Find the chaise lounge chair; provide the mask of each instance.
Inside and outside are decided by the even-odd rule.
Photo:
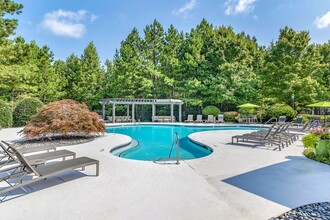
[[[277,124],[282,124],[286,122],[286,116],[279,116],[279,118]]]
[[[283,146],[283,142],[280,138],[276,136],[277,132],[279,131],[281,127],[277,127],[273,133],[271,133],[275,125],[273,124],[267,131],[267,132],[260,134],[259,132],[258,134],[254,133],[247,133],[242,135],[238,135],[232,136],[232,145],[234,142],[235,137],[238,143],[240,139],[243,141],[252,141],[261,144],[270,144],[271,146],[274,144],[278,145],[279,150],[281,150],[281,146]]]
[[[224,115],[223,114],[219,114],[218,116],[218,120],[216,120],[216,123],[224,123],[225,122],[224,119]]]
[[[99,174],[99,161],[97,160],[86,157],[81,157],[45,165],[43,166],[35,167],[28,161],[26,157],[17,150],[9,146],[9,150],[14,154],[17,160],[23,168],[17,172],[0,177],[0,182],[4,181],[8,183],[9,187],[4,188],[0,188],[0,195],[11,191],[15,189],[22,188],[26,193],[26,190],[22,187],[32,183],[69,171],[79,168],[81,168],[84,170],[85,167],[91,165],[96,165],[96,176],[100,175]],[[33,179],[24,180],[28,176]],[[16,181],[13,183],[9,182],[9,180]]]
[[[194,122],[193,117],[193,115],[188,115],[187,120],[185,120],[186,123],[190,123]]]
[[[282,142],[286,144],[287,147],[296,140],[297,140],[298,136],[295,134],[288,132],[287,128],[288,129],[290,127],[291,123],[286,123],[278,125],[274,131],[270,131],[270,135],[274,136],[273,137],[273,138],[277,138],[281,140]],[[253,132],[250,134],[257,135],[263,136],[267,131],[265,130],[258,130],[260,131]]]
[[[303,117],[298,116],[295,121],[295,122],[290,125],[293,126],[299,127],[299,126],[304,124],[302,124],[303,118]]]
[[[40,153],[27,156],[26,155],[26,159],[34,166],[35,165],[43,164],[47,161],[55,159],[62,158],[62,160],[64,160],[68,157],[76,158],[76,153],[68,150],[59,150],[57,151],[48,152],[44,153]],[[10,144],[4,141],[0,141],[0,149],[2,149],[2,153],[3,155],[0,160],[0,168],[5,167],[3,166],[9,165],[13,165],[13,167],[15,167],[13,163],[15,163],[20,164],[16,157],[15,156],[12,152],[9,147],[13,148]]]
[[[208,116],[207,120],[203,121],[206,123],[214,123],[215,122],[214,117],[213,115],[208,115]]]
[[[292,127],[288,128],[289,131],[294,132],[299,135],[303,135],[309,132],[312,128],[316,126],[318,122],[316,121],[310,120],[306,122],[303,126],[304,127],[298,128],[300,127],[296,128]]]
[[[202,115],[197,115],[197,117],[195,121],[193,122],[199,123],[203,123]]]

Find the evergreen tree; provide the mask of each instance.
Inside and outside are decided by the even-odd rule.
[[[22,6],[24,5],[16,3],[10,0],[3,0],[1,1],[0,2],[0,44],[1,44],[3,40],[12,34],[14,34],[14,30],[16,29],[18,23],[18,19],[14,19],[8,18],[8,14],[10,15],[19,14],[23,11],[20,10],[24,7]]]
[[[80,80],[81,64],[80,58],[76,55],[72,54],[66,59],[64,68],[61,74],[65,79],[65,83],[63,87],[63,89],[65,92],[65,97],[69,99],[79,100],[78,85],[78,81]]]
[[[181,48],[184,41],[184,37],[183,33],[179,33],[177,29],[176,30],[172,24],[169,28],[165,34],[164,43],[164,48],[160,58],[161,62],[161,71],[164,76],[164,83],[163,87],[165,87],[163,92],[165,97],[175,98],[178,96],[178,92],[176,88],[178,85],[175,83],[180,80],[180,66],[179,53]]]
[[[105,97],[114,97],[113,87],[114,89],[115,87],[113,79],[114,69],[114,63],[107,59],[105,62],[105,93]]]
[[[121,42],[121,47],[116,52],[114,60],[114,70],[113,75],[111,78],[113,82],[114,86],[114,96],[118,97],[133,98],[148,98],[152,97],[152,90],[153,82],[151,78],[146,74],[150,72],[146,64],[145,56],[142,55],[143,51],[143,42],[136,28],[135,27],[125,40]]]
[[[77,81],[77,95],[78,93],[77,101],[84,102],[92,109],[99,107],[99,101],[104,98],[105,88],[105,75],[104,71],[100,66],[100,60],[98,55],[97,50],[93,42],[90,42],[84,50],[84,52],[81,58],[81,71],[79,77]]]
[[[143,55],[145,56],[145,64],[147,71],[147,77],[152,80],[152,94],[154,98],[164,98],[166,93],[167,88],[163,86],[166,82],[166,76],[161,71],[161,55],[164,49],[164,38],[165,34],[162,25],[155,19],[151,25],[147,25],[144,30],[145,37],[144,40],[144,46],[143,51],[144,51]]]

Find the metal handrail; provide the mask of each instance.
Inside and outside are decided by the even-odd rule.
[[[277,118],[273,117],[271,118],[262,125],[262,127],[263,127],[270,122],[274,120],[275,120],[276,124],[277,122]]]
[[[171,156],[173,149],[174,145],[176,145],[176,164],[179,164],[179,151],[180,145],[179,140],[179,136],[177,132],[175,132],[172,142],[171,150],[170,150],[169,154],[169,158],[171,158]]]

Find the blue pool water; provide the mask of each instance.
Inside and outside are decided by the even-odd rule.
[[[214,130],[253,130],[260,127],[246,126],[223,126],[219,127],[203,126],[189,126],[167,125],[130,125],[128,126],[123,126],[107,127],[107,131],[110,133],[117,133],[127,135],[138,142],[137,146],[119,153],[110,152],[116,155],[125,158],[139,160],[156,160],[176,157],[176,152],[174,147],[170,156],[173,138],[176,131],[179,135],[180,139],[180,159],[193,159],[203,157],[211,154],[213,150],[207,146],[201,146],[192,142],[188,139],[188,135],[195,132]]]

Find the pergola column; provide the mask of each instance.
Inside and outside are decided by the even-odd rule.
[[[135,120],[135,104],[132,104],[132,121],[134,124]]]
[[[152,122],[154,122],[154,118],[156,114],[156,108],[155,104],[152,104]]]
[[[102,102],[102,119],[105,120],[105,104],[106,103]]]
[[[171,122],[173,122],[173,107],[174,107],[172,103],[170,106],[170,111],[171,115],[170,113],[171,118]]]
[[[182,104],[179,104],[179,122],[182,122]]]
[[[116,104],[113,103],[112,106],[112,122],[115,123],[115,116],[116,116],[115,112]]]

